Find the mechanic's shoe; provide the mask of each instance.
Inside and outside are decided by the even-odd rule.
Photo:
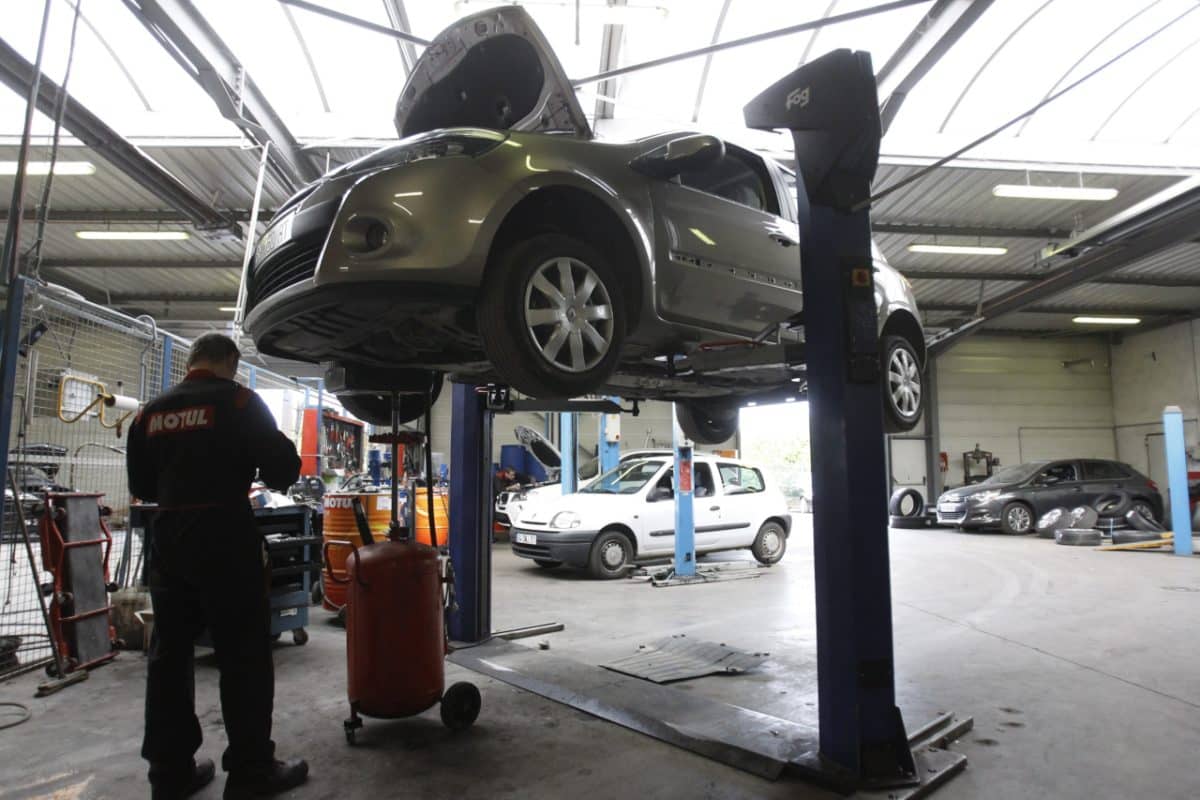
[[[152,782],[151,795],[152,800],[181,800],[194,794],[209,784],[215,776],[215,765],[211,759],[200,759],[193,764],[191,777],[180,780],[157,780]]]
[[[276,795],[300,785],[306,781],[308,774],[308,763],[300,758],[289,761],[275,761],[265,768],[232,772],[228,776],[224,791],[224,800],[239,800]]]

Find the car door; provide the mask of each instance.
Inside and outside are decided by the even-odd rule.
[[[766,487],[761,473],[758,469],[729,462],[718,462],[717,466],[720,479],[722,494],[720,506],[722,516],[721,523],[722,527],[718,545],[723,548],[729,548],[745,546],[752,542],[757,530],[755,526],[762,514],[761,499]]]
[[[785,217],[788,207],[781,207],[775,184],[761,157],[728,144],[725,157],[713,164],[680,174],[674,179],[652,181],[652,194],[656,219],[656,289],[659,314],[665,319],[739,335],[753,335],[796,314],[803,307],[800,289],[799,232],[795,222]]]
[[[1053,463],[1045,467],[1034,479],[1029,489],[1035,512],[1039,516],[1049,510],[1058,507],[1073,508],[1085,502],[1079,466],[1076,461],[1062,461]]]
[[[1104,460],[1084,460],[1081,465],[1083,474],[1082,489],[1083,503],[1091,505],[1104,494],[1124,488],[1124,482],[1128,477],[1127,472],[1117,463]]]
[[[641,516],[645,545],[642,551],[648,555],[673,553],[675,548],[674,469],[669,465],[660,476],[647,488],[643,501],[644,509]],[[715,497],[715,485],[709,465],[693,462],[693,521],[695,529],[694,547],[697,552],[711,548],[720,531],[720,506]],[[673,493],[669,499],[652,499],[655,489],[669,489]]]

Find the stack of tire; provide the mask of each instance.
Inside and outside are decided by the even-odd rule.
[[[1062,507],[1051,509],[1038,520],[1036,529],[1038,537],[1053,539],[1060,545],[1077,546],[1097,546],[1101,544],[1107,532],[1111,534],[1113,544],[1129,544],[1159,540],[1165,529],[1153,518],[1153,511],[1142,501],[1136,501],[1125,491],[1117,490],[1101,496],[1090,506],[1080,506],[1069,510]]]
[[[889,502],[890,527],[901,529],[916,529],[932,527],[936,522],[936,514],[931,510],[927,510],[924,498],[920,491],[914,488],[901,488],[894,492]]]

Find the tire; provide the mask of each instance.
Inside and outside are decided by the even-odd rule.
[[[1095,500],[1092,505],[1101,519],[1123,518],[1131,507],[1132,500],[1129,494],[1122,490],[1116,490],[1102,495]]]
[[[925,501],[920,491],[911,487],[896,490],[892,495],[888,506],[889,514],[893,517],[922,517],[925,511]],[[911,506],[905,511],[905,504],[906,500],[911,500]]]
[[[561,561],[546,559],[534,559],[534,563],[538,566],[545,569],[553,569],[562,566],[563,562]]]
[[[1164,527],[1151,518],[1144,515],[1139,509],[1135,507],[1128,511],[1125,518],[1132,529],[1139,532],[1145,532],[1157,534],[1161,533],[1165,531]]]
[[[486,354],[502,379],[524,394],[537,398],[570,398],[599,390],[617,365],[627,325],[627,303],[617,272],[601,252],[582,240],[556,233],[544,233],[518,242],[499,254],[488,266],[476,318]],[[589,292],[582,291],[589,281],[594,281]]]
[[[731,401],[717,402],[688,401],[675,403],[676,416],[683,434],[697,444],[713,445],[722,443],[733,437],[737,432],[739,420],[739,407]]]
[[[883,336],[880,345],[881,375],[884,415],[884,428],[886,433],[902,433],[912,430],[920,422],[924,398],[922,369],[920,360],[914,347],[904,337],[893,335]]]
[[[1055,539],[1057,544],[1073,546],[1099,546],[1102,542],[1102,536],[1098,530],[1065,528],[1056,532]]]
[[[624,534],[614,530],[601,532],[593,542],[589,558],[589,570],[594,577],[601,579],[613,579],[622,577],[632,565],[633,543]]]
[[[1004,506],[1001,513],[1001,527],[1004,533],[1012,535],[1023,535],[1033,532],[1035,527],[1035,520],[1033,511],[1027,504],[1019,501],[1013,501]]]
[[[782,526],[772,520],[764,523],[758,532],[750,549],[755,559],[761,564],[769,566],[778,563],[785,554],[787,547],[787,536]]]
[[[891,528],[900,529],[924,529],[932,526],[933,522],[926,516],[922,515],[917,517],[895,516],[891,516],[889,523]]]
[[[351,392],[337,395],[338,399],[347,410],[357,418],[374,426],[390,428],[392,422],[391,409],[392,403],[390,394],[379,394]],[[428,398],[423,394],[404,393],[399,395],[400,423],[407,423],[422,417],[430,404]],[[443,377],[438,374],[432,385],[432,398],[435,403],[442,389]]]
[[[1095,528],[1099,522],[1099,516],[1095,509],[1087,506],[1080,506],[1071,510],[1069,514],[1068,524],[1062,526],[1071,528],[1084,529]]]
[[[1168,542],[1162,538],[1162,531],[1156,532],[1141,530],[1127,530],[1125,531],[1115,531],[1112,536],[1112,544],[1115,545],[1141,543],[1155,541],[1166,544]]]
[[[1153,505],[1147,500],[1140,498],[1136,498],[1132,500],[1131,510],[1138,512],[1142,517],[1151,521],[1158,525],[1158,530],[1164,530],[1161,525],[1161,521],[1156,513]],[[1126,517],[1128,520],[1128,513]]]
[[[1045,513],[1038,519],[1036,527],[1037,534],[1039,538],[1053,538],[1056,531],[1068,526],[1070,514],[1066,508],[1061,507],[1057,507]]]
[[[307,632],[304,628],[297,628],[292,631],[292,635],[293,643],[298,646],[304,646],[309,640],[309,636]]]
[[[478,717],[481,707],[481,696],[477,686],[468,682],[459,682],[452,685],[445,691],[441,700],[440,715],[444,725],[452,731],[459,731],[464,730],[472,725]]]

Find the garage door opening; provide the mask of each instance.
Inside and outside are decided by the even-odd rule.
[[[811,512],[812,492],[811,455],[809,432],[809,405],[807,401],[796,401],[781,404],[745,407],[741,410],[739,425],[739,454],[742,459],[760,467],[767,476],[779,486],[793,511]]]

